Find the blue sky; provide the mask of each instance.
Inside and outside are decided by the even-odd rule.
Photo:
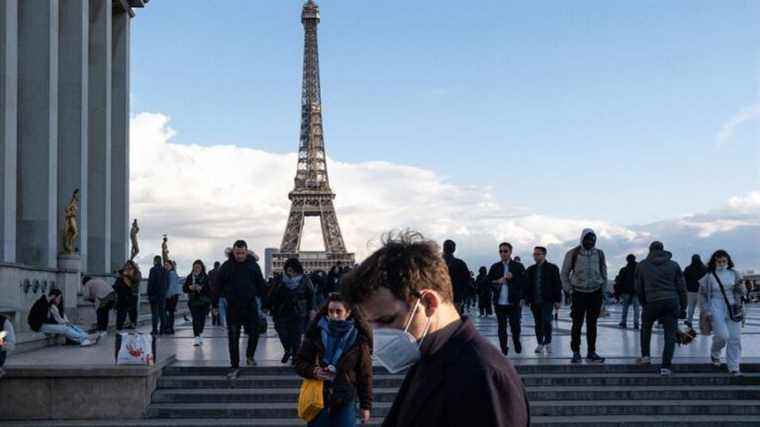
[[[760,104],[760,2],[648,1],[627,2],[589,1],[560,4],[482,0],[477,2],[322,0],[320,34],[321,70],[328,154],[337,161],[355,163],[378,160],[430,169],[459,185],[489,186],[504,205],[527,207],[532,212],[575,219],[596,218],[623,224],[645,223],[720,207],[729,197],[760,189],[760,127],[756,119],[739,123],[719,148],[716,137],[722,128],[743,111]],[[282,154],[297,150],[303,39],[299,0],[187,2],[153,0],[133,22],[132,81],[132,112],[158,112],[170,116],[176,143],[208,145],[230,144]]]

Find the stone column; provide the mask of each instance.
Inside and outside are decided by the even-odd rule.
[[[130,27],[131,19],[129,13],[123,10],[114,10],[112,34],[112,144],[111,181],[111,215],[112,219],[111,238],[111,271],[116,270],[121,267],[128,257],[129,230],[130,226],[129,209],[129,125]]]
[[[76,243],[80,256],[86,260],[87,255],[88,191],[88,92],[89,24],[89,0],[60,0],[59,27],[59,49],[66,54],[59,57],[58,160],[59,165],[58,176],[58,213],[64,211],[75,189],[80,189],[79,234]],[[58,214],[58,229],[61,233],[65,226],[64,215]]]
[[[58,247],[57,213],[58,99],[58,52],[59,0],[18,1],[19,48],[18,81],[19,110],[18,115],[18,217],[17,260],[25,264],[56,268]]]
[[[110,1],[96,0],[89,0],[89,29],[90,43],[89,50],[88,121],[88,152],[89,156],[88,197],[88,209],[87,272],[98,274],[110,272],[111,256],[111,140],[112,136],[111,125],[112,58],[111,54],[112,44],[112,6]]]
[[[17,154],[18,72],[18,0],[3,0],[0,4],[0,262],[15,262],[16,258],[17,168]]]

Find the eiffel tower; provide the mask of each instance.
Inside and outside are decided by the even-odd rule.
[[[319,7],[313,0],[309,0],[303,5],[302,22],[305,32],[302,97],[301,104],[301,126],[298,159],[294,190],[289,193],[291,208],[279,253],[273,255],[272,266],[274,272],[281,272],[285,260],[292,257],[299,258],[307,271],[321,269],[326,271],[336,264],[354,265],[354,254],[346,251],[333,202],[335,195],[330,186],[327,171],[323,134],[317,29],[320,18]],[[315,216],[320,218],[321,228],[325,252],[306,252],[300,250],[305,217]]]

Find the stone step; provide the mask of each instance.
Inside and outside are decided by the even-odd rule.
[[[586,364],[572,365],[568,363],[546,365],[515,365],[516,370],[522,375],[541,374],[585,374],[640,373],[657,373],[657,366],[641,367],[631,364]],[[166,368],[163,374],[172,376],[183,375],[224,375],[229,372],[230,368],[226,366],[211,366],[203,367],[184,365],[175,365]],[[243,367],[240,372],[242,376],[293,374],[295,369],[291,366],[259,366],[257,367]],[[726,370],[722,368],[717,368],[707,363],[690,363],[673,365],[673,372],[678,373],[720,373]],[[760,373],[760,363],[742,364],[741,369],[743,373]],[[389,374],[384,368],[376,366],[373,371],[376,374]]]
[[[645,414],[653,416],[666,415],[722,415],[730,419],[741,416],[750,415],[760,415],[760,407],[756,400],[745,400],[741,401],[731,400],[720,401],[710,400],[669,400],[659,399],[630,402],[612,400],[608,401],[574,401],[570,400],[554,401],[543,401],[531,402],[531,415],[538,416],[566,417],[571,416],[603,416],[626,415],[638,415]]]
[[[658,400],[760,400],[760,386],[706,386],[702,387],[680,386],[611,387],[600,388],[584,386],[584,387],[527,387],[528,398],[530,402],[549,401],[599,401],[612,400],[624,402],[620,405],[632,405],[637,401]],[[282,402],[297,402],[299,388],[284,388],[282,389],[199,389],[157,390],[152,397],[152,403],[213,403]],[[373,392],[374,402],[393,402],[398,388],[374,388]]]
[[[288,402],[265,402],[243,403],[171,403],[149,404],[145,415],[149,418],[186,418],[190,419],[243,418],[266,419],[297,419],[297,406],[295,401]],[[385,417],[391,407],[391,402],[378,402],[373,405],[372,415],[378,417]]]
[[[747,374],[739,378],[723,373],[676,374],[670,377],[663,377],[656,373],[614,374],[587,374],[583,375],[567,374],[530,374],[521,376],[525,385],[529,387],[538,386],[667,386],[690,385],[696,386],[725,385],[760,385],[760,374]],[[163,389],[210,388],[220,389],[225,388],[298,388],[304,379],[292,373],[280,375],[241,375],[235,382],[230,382],[225,375],[163,375],[159,381],[158,388]],[[399,387],[403,380],[403,375],[378,374],[373,377],[373,387]]]

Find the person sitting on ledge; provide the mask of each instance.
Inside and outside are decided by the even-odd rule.
[[[0,378],[2,378],[4,374],[3,368],[7,355],[15,349],[16,340],[15,337],[15,333],[11,320],[0,314]]]
[[[71,323],[66,316],[64,310],[62,293],[60,289],[54,288],[49,291],[48,296],[43,295],[36,301],[30,310],[28,318],[28,323],[33,331],[48,334],[57,334],[64,335],[66,338],[79,344],[83,347],[89,346],[94,344],[90,339],[88,334],[79,327]]]

